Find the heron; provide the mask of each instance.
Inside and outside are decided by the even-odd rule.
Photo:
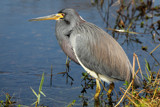
[[[101,80],[110,84],[115,82],[116,81],[126,81],[130,83],[132,79],[133,74],[132,73],[132,66],[126,54],[123,49],[117,41],[110,35],[99,27],[93,24],[88,22],[81,17],[76,11],[75,9],[70,8],[66,8],[61,10],[56,14],[54,14],[42,17],[34,18],[29,21],[55,20],[56,20],[56,28],[55,26],[56,37],[60,46],[66,55],[72,60],[76,63],[81,65],[87,73],[96,79],[96,92],[94,96],[95,99],[98,99],[101,90],[100,83]],[[136,75],[135,74],[134,82],[134,86],[139,88],[142,84],[142,83],[141,79]]]

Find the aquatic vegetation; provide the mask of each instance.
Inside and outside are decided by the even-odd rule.
[[[46,95],[42,92],[42,88],[44,80],[44,72],[42,75],[41,81],[39,86],[39,90],[38,94],[34,91],[35,90],[31,88],[32,91],[37,98],[37,100],[31,105],[35,105],[35,107],[37,107],[40,102],[40,100],[41,94],[46,97]]]
[[[14,96],[11,96],[7,93],[5,93],[5,98],[6,96],[5,102],[4,100],[0,100],[0,107],[9,107],[7,106],[14,105],[16,103],[13,99]]]

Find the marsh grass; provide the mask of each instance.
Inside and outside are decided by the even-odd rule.
[[[133,88],[133,84],[134,76],[133,79],[129,85],[127,89],[124,89],[120,87],[121,92],[123,93],[123,97],[121,99],[115,106],[116,107],[121,103],[124,98],[126,99],[124,105],[125,103],[125,106],[147,107],[159,107],[160,105],[160,77],[159,72],[160,74],[160,68],[159,70],[156,74],[156,72],[152,72],[150,68],[149,61],[148,63],[146,59],[145,60],[145,68],[147,76],[144,76],[145,78],[143,82],[143,86],[144,85],[142,89],[138,90],[139,89],[135,89]],[[133,64],[133,72],[134,70],[134,65],[135,61]],[[137,74],[140,68],[140,66],[136,73]],[[129,89],[132,88],[131,90]],[[137,58],[138,60],[138,57]]]
[[[38,94],[34,91],[35,90],[31,88],[32,91],[37,98],[37,100],[31,105],[35,105],[35,107],[37,107],[40,102],[41,94],[46,97],[46,95],[42,92],[42,88],[44,81],[44,72],[42,75],[41,82],[40,82]]]
[[[0,100],[0,107],[31,107],[29,106],[18,104],[18,106],[16,101],[14,101],[14,94],[13,96],[9,96],[11,95],[7,93],[4,95],[6,96],[6,100],[4,101],[5,100]],[[30,87],[33,93],[36,97],[37,99],[36,100],[32,105],[32,106],[35,105],[35,107],[48,107],[46,106],[41,106],[39,105],[40,103],[41,94],[46,97],[46,96],[42,91],[42,89],[44,81],[44,74],[43,72],[41,79],[38,92],[37,94],[34,89],[31,87]]]
[[[11,105],[14,105],[16,103],[13,98],[13,96],[11,96],[7,93],[5,93],[6,100],[5,98],[5,100],[1,100],[0,103],[0,107],[7,107]]]

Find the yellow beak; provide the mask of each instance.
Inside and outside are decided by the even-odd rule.
[[[37,21],[50,20],[58,20],[64,17],[62,13],[57,13],[59,14],[54,14],[47,16],[35,18],[28,20],[31,21]]]

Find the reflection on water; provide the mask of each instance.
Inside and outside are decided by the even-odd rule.
[[[41,104],[49,106],[60,106],[64,107],[74,100],[76,100],[75,106],[79,106],[86,105],[91,106],[95,104],[93,98],[95,91],[95,82],[92,78],[87,76],[82,68],[78,65],[72,62],[66,67],[66,57],[60,48],[55,37],[54,29],[55,29],[55,21],[33,22],[35,23],[28,22],[28,19],[35,18],[33,17],[43,16],[55,13],[62,9],[62,8],[69,7],[75,8],[82,17],[86,20],[104,29],[116,39],[122,46],[126,52],[131,62],[134,51],[138,55],[142,68],[144,65],[144,58],[146,58],[150,63],[152,69],[156,71],[159,69],[159,66],[154,66],[160,64],[159,47],[151,56],[149,54],[159,42],[159,36],[160,32],[157,30],[159,26],[154,22],[159,21],[157,17],[151,17],[146,21],[143,11],[139,10],[140,15],[138,19],[130,20],[134,17],[137,17],[138,13],[130,10],[126,12],[124,7],[119,4],[115,4],[115,2],[110,2],[113,0],[104,1],[104,4],[96,5],[93,6],[89,0],[76,1],[66,0],[58,0],[60,1],[52,0],[16,0],[12,1],[8,0],[2,0],[0,6],[0,66],[0,100],[5,98],[5,93],[15,96],[15,101],[19,104],[29,105],[33,103],[36,99],[30,88],[31,87],[36,90],[38,90],[40,79],[43,72],[45,73],[45,79],[43,88],[43,92],[46,94],[47,98],[41,97]],[[137,32],[143,34],[138,34],[124,33],[114,32],[111,30],[107,30],[106,28],[120,29],[122,28],[126,30],[129,28],[130,31]],[[119,93],[119,86],[123,85],[119,81],[115,86],[115,92]],[[104,96],[101,97],[103,104],[109,103],[102,99],[106,99],[107,98]],[[143,51],[141,48],[142,46],[147,47],[147,51]],[[147,16],[154,15],[147,12]],[[153,29],[147,29],[149,25]],[[116,96],[111,98],[116,99]],[[102,90],[105,95],[106,92]],[[157,14],[155,11],[154,16]],[[133,25],[130,27],[131,23]],[[106,83],[106,88],[108,86]],[[139,18],[143,17],[144,19]]]

